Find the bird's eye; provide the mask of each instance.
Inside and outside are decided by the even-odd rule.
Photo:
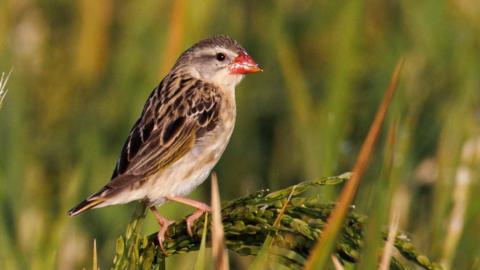
[[[225,60],[226,57],[224,53],[217,53],[216,55],[216,59],[219,61],[221,61]]]

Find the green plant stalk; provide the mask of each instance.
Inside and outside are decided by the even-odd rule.
[[[197,258],[195,265],[195,270],[202,270],[206,269],[206,241],[207,229],[208,219],[208,215],[203,216],[205,219],[203,228],[203,232],[201,238],[200,246]]]
[[[257,255],[267,236],[272,233],[275,238],[275,248],[270,251],[279,263],[287,264],[293,269],[300,269],[303,265],[309,252],[322,232],[329,216],[335,205],[331,203],[324,203],[316,196],[307,191],[312,190],[315,186],[337,184],[348,178],[350,173],[337,177],[323,178],[316,181],[301,183],[297,185],[273,192],[269,192],[265,190],[228,202],[222,207],[222,217],[224,226],[227,248],[241,255]],[[136,226],[128,226],[127,233],[119,238],[127,241],[117,241],[116,253],[113,269],[161,269],[166,257],[158,248],[156,233],[144,237],[132,227],[138,228],[139,219],[132,219]],[[350,207],[346,222],[335,248],[335,255],[344,263],[355,263],[359,256],[363,242],[363,229],[366,216],[357,213]],[[167,256],[199,250],[205,220],[201,218],[192,226],[193,238],[187,234],[185,220],[178,221],[169,228],[164,244]],[[442,269],[418,252],[408,238],[402,234],[397,237],[395,246],[405,259],[425,269]],[[289,194],[293,194],[286,208],[282,220],[277,228],[273,225],[277,216],[287,201]],[[393,258],[392,269],[404,269],[408,267],[397,258]],[[207,245],[211,235],[207,234]],[[210,222],[207,227],[211,226]]]

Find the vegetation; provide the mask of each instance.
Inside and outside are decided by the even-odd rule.
[[[263,190],[229,202],[225,204],[222,210],[222,219],[224,223],[227,248],[241,255],[257,255],[268,234],[274,235],[275,247],[268,250],[270,258],[262,269],[278,269],[282,264],[290,269],[302,269],[311,248],[324,229],[328,218],[334,206],[332,203],[323,203],[321,198],[312,192],[306,196],[308,191],[313,191],[316,186],[337,184],[349,178],[349,173],[335,177],[324,178],[309,182],[305,182],[283,189],[272,192]],[[199,249],[204,226],[203,218],[194,225],[194,237],[189,237],[186,230],[186,222],[178,221],[169,229],[166,241],[166,255],[158,249],[158,241],[156,235],[142,236],[139,225],[145,216],[145,208],[140,206],[133,217],[124,234],[117,239],[114,269],[161,269],[167,256],[194,251]],[[344,265],[351,265],[358,261],[363,243],[363,228],[367,217],[359,214],[350,208],[346,223],[334,252]],[[418,252],[405,234],[401,233],[395,238],[395,246],[404,258],[425,269],[440,269],[440,267]],[[408,269],[412,266],[407,266],[394,257],[392,262],[391,269]],[[273,225],[285,206],[285,210],[279,227]],[[207,225],[209,231],[212,225]]]
[[[0,72],[15,68],[8,80],[8,92],[0,108],[0,269],[79,269],[91,266],[93,256],[101,270],[111,268],[118,236],[124,232],[135,206],[127,205],[94,210],[73,219],[65,214],[69,208],[108,181],[122,143],[148,95],[183,50],[199,39],[219,33],[227,34],[239,40],[266,72],[248,77],[237,89],[238,122],[231,142],[217,168],[221,198],[228,202],[266,188],[277,190],[323,176],[351,171],[398,59],[405,58],[396,95],[387,115],[370,162],[360,184],[347,220],[351,222],[354,214],[362,220],[363,244],[355,269],[376,269],[385,244],[385,233],[395,224],[405,233],[418,251],[447,269],[479,269],[480,236],[478,232],[480,202],[473,198],[479,189],[480,147],[480,53],[480,5],[474,0],[427,1],[220,1],[216,0],[194,1],[28,1],[0,0]],[[320,196],[317,207],[326,207],[337,201],[341,188],[329,185],[305,193],[299,198],[309,202],[313,192]],[[166,257],[166,269],[190,269],[198,259],[195,252]],[[179,220],[192,210],[170,202],[159,210],[169,218]],[[240,256],[230,252],[231,269],[248,269],[260,256]],[[148,215],[139,227],[140,235],[153,233],[159,228],[154,219]],[[193,198],[209,202],[208,185],[204,184],[192,194]],[[225,222],[226,241],[229,248],[230,223]],[[91,254],[95,238],[98,258]],[[287,208],[285,215],[292,217],[293,213]]]

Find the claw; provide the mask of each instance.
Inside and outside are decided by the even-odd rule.
[[[193,214],[186,218],[187,230],[188,234],[192,237],[193,236],[192,227],[193,223],[199,218],[206,212],[211,212],[211,208],[207,205],[204,203],[200,202],[190,199],[178,196],[166,196],[165,198],[170,201],[174,201],[188,205],[195,207],[197,209]]]
[[[169,226],[175,222],[172,221],[167,219],[159,214],[157,210],[153,205],[150,209],[154,215],[157,220],[157,221],[161,227],[157,234],[157,238],[159,242],[159,246],[165,256],[169,256],[168,255],[164,247],[164,245],[165,235],[167,231]]]
[[[203,214],[210,211],[208,208],[208,210],[204,209],[197,209],[194,213],[186,218],[187,231],[191,238],[192,237],[193,237],[192,227],[194,222],[200,218]]]
[[[164,245],[165,235],[169,226],[175,222],[169,220],[165,220],[167,221],[163,224],[162,224],[160,229],[158,233],[157,234],[157,238],[159,242],[159,246],[162,251],[162,253],[166,256],[168,255],[164,247]]]

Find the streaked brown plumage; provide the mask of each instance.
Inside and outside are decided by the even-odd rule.
[[[162,245],[163,235],[170,222],[159,215],[154,206],[171,200],[189,204],[199,209],[187,220],[190,224],[208,209],[208,205],[183,198],[208,177],[211,170],[218,161],[226,146],[233,130],[236,112],[234,87],[242,80],[243,74],[261,71],[258,66],[237,42],[225,36],[217,36],[197,43],[181,55],[172,69],[150,95],[139,118],[133,127],[122,149],[110,182],[97,192],[69,211],[69,215],[74,216],[89,209],[138,200],[144,201],[151,209],[163,227],[159,233],[159,240]]]

